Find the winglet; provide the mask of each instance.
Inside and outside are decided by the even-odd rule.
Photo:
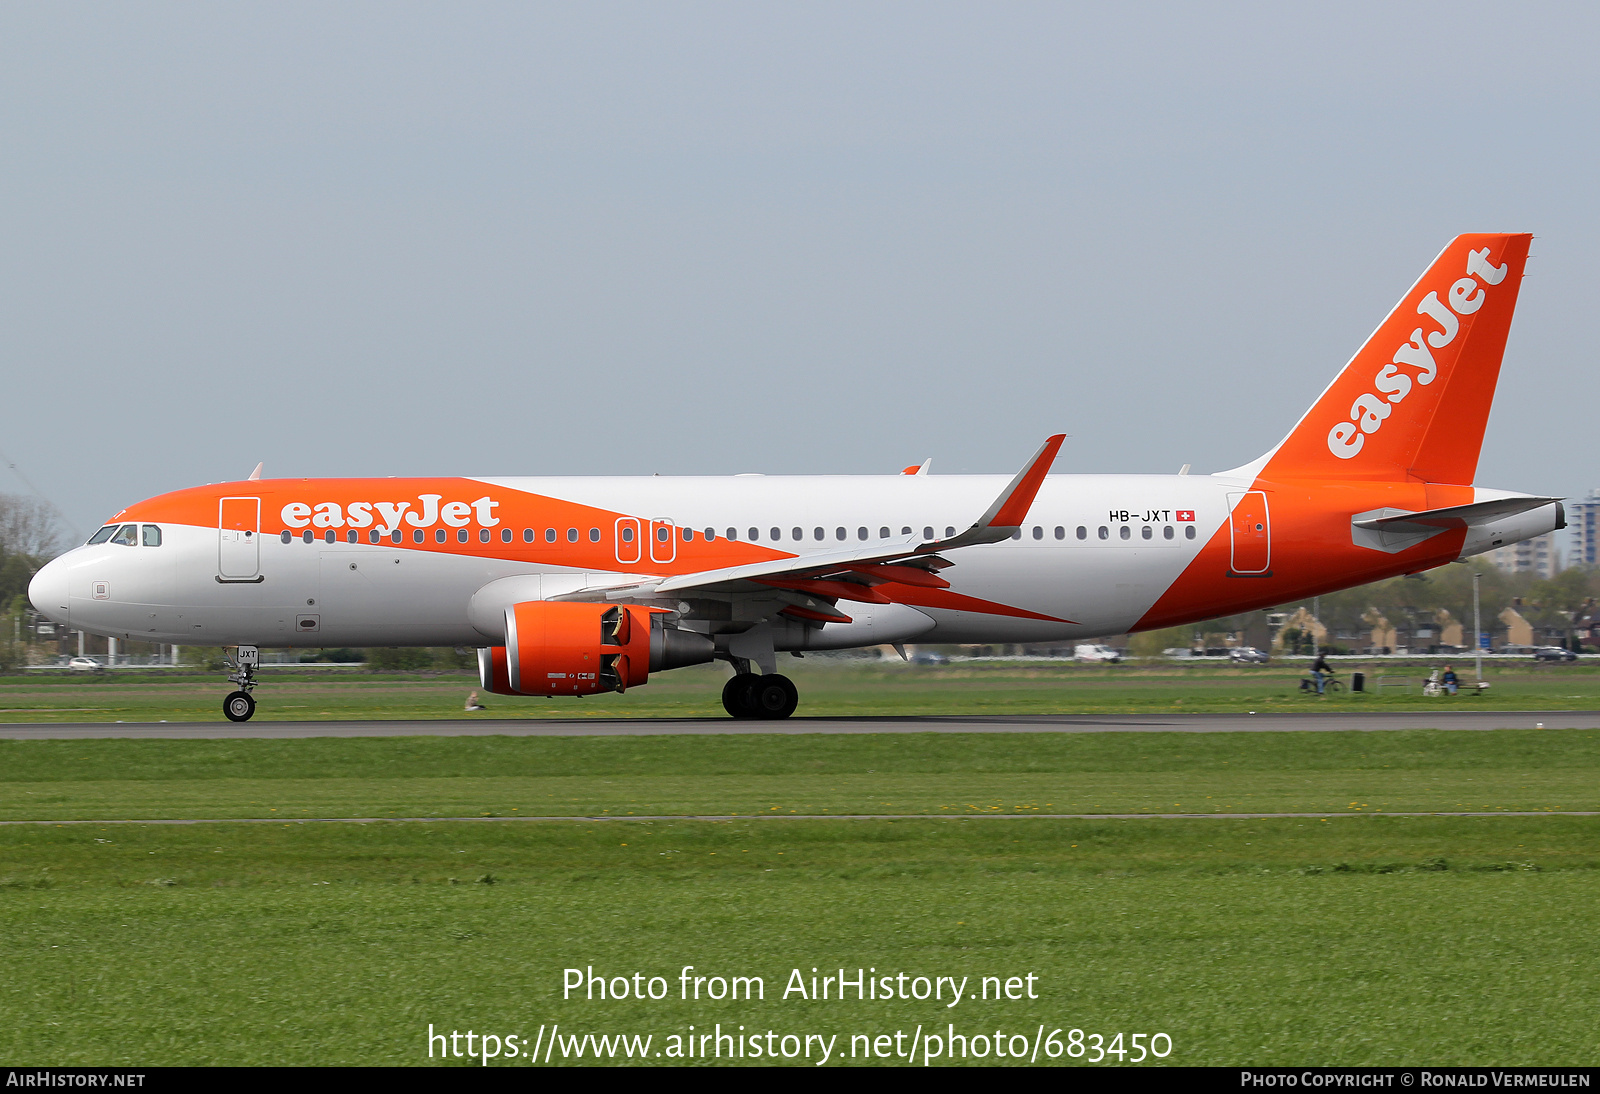
[[[924,461],[921,465],[912,465],[903,469],[902,474],[916,476],[925,476],[929,474],[929,470],[931,466],[931,457]]]
[[[260,481],[264,465],[264,461],[258,463],[246,481]]]
[[[1011,536],[1024,522],[1044,478],[1049,471],[1066,435],[1058,434],[1050,437],[1025,467],[1020,471],[979,520],[966,531],[949,540],[930,545],[924,549],[944,549],[978,543],[998,542]]]

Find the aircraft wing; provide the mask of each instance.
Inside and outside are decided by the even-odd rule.
[[[887,604],[888,598],[872,590],[873,585],[891,582],[943,589],[950,585],[933,571],[952,565],[941,553],[977,544],[994,543],[1009,539],[1021,527],[1066,435],[1056,435],[1049,438],[977,521],[954,537],[928,540],[915,536],[899,537],[872,545],[807,553],[787,558],[685,574],[588,587],[554,598],[560,600],[623,599],[711,594],[745,593],[767,589],[785,589],[831,600],[844,599]]]

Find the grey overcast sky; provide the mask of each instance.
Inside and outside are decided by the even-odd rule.
[[[1576,496],[1600,484],[1587,432],[1600,390],[1595,354],[1600,8],[1519,4],[773,4],[33,3],[0,6],[0,448],[85,531],[128,502],[182,486],[242,477],[264,459],[268,475],[880,473],[933,456],[935,472],[1012,472],[1048,432],[1069,432],[1057,471],[1210,472],[1250,460],[1277,441],[1445,243],[1464,230],[1537,233],[1479,474],[1480,484]],[[0,466],[0,492],[25,489]]]

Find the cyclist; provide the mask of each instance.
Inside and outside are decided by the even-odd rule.
[[[1333,671],[1326,659],[1325,652],[1320,650],[1310,669],[1311,674],[1315,682],[1317,694],[1321,695],[1325,694],[1326,681]]]

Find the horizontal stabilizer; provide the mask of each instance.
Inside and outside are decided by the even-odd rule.
[[[1561,500],[1560,498],[1516,496],[1465,505],[1417,512],[1387,511],[1390,515],[1352,521],[1354,526],[1374,530],[1404,531],[1411,530],[1461,528],[1527,512]]]
[[[1387,508],[1354,515],[1352,519],[1352,539],[1356,545],[1392,553],[1407,549],[1447,530],[1476,527],[1538,509],[1559,502],[1559,498],[1523,496],[1519,495],[1463,505],[1416,512]]]

